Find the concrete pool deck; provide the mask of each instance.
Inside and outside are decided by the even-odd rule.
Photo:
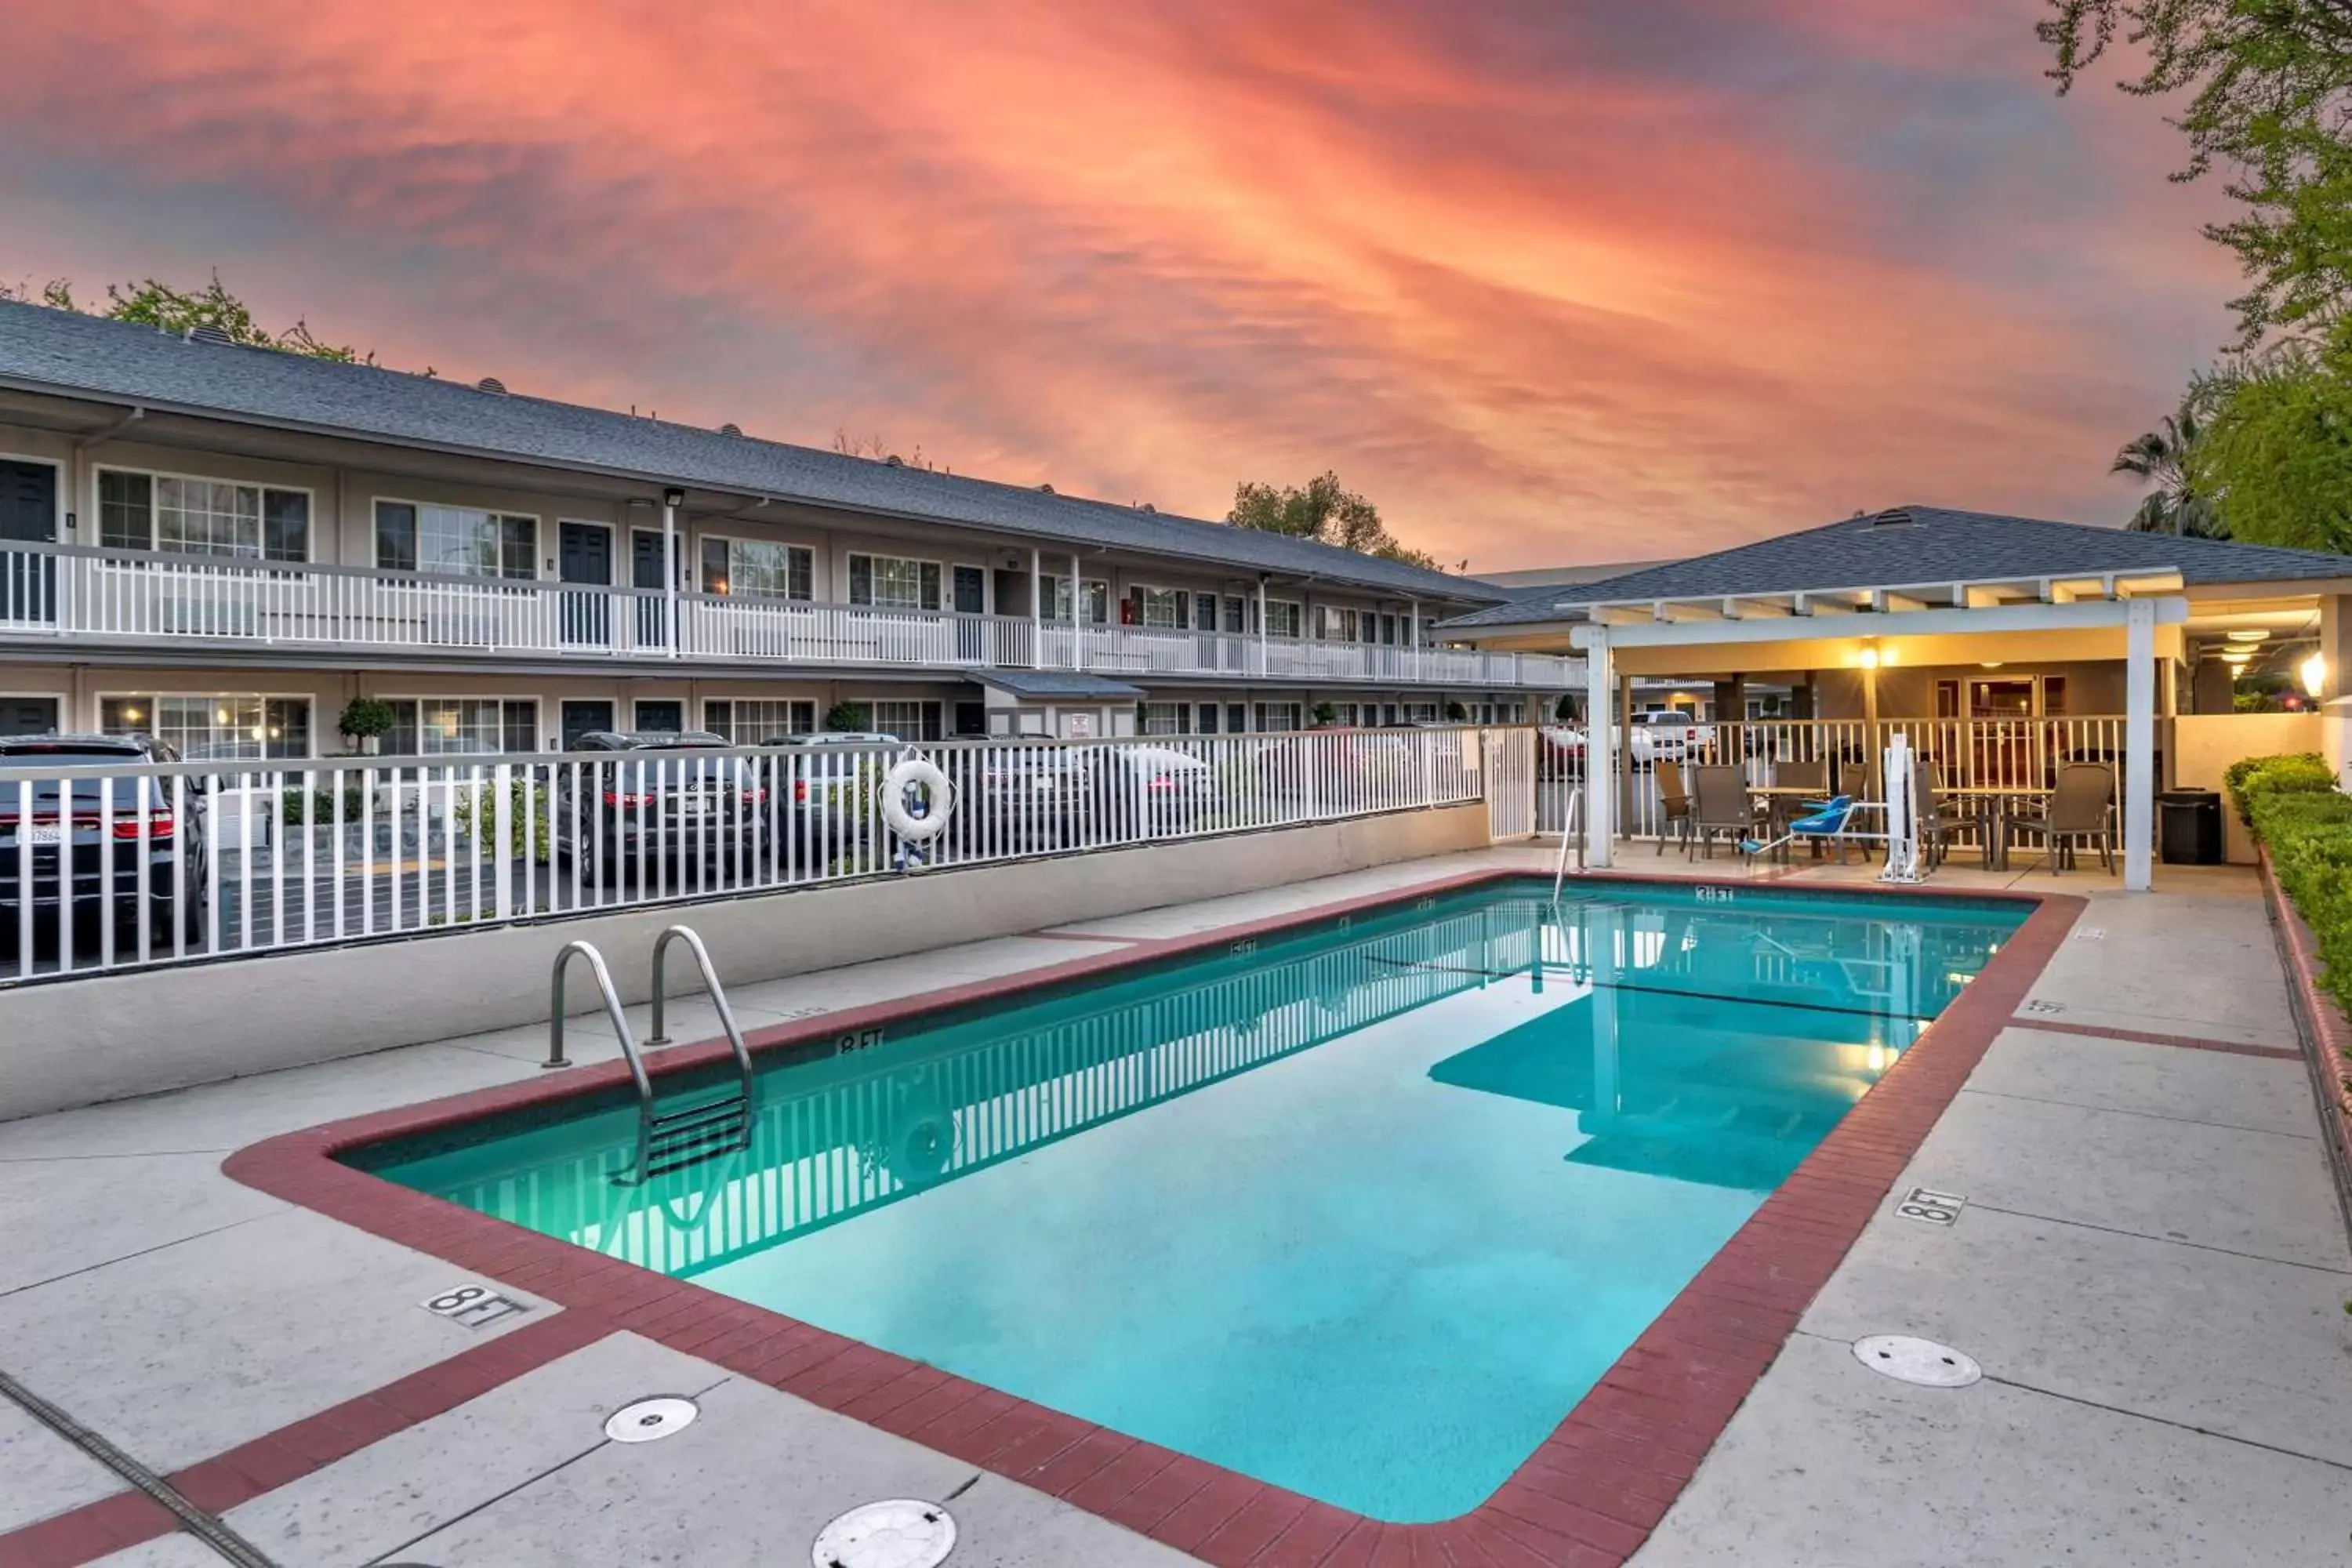
[[[1988,874],[1953,867],[1937,889],[2000,886],[2088,896],[2090,906],[1895,1183],[1967,1194],[1958,1223],[1932,1229],[1880,1206],[1681,1495],[1629,1510],[1659,1521],[1635,1563],[2308,1563],[2342,1558],[2352,1494],[2352,1268],[2258,886],[2250,871],[2165,869],[2158,895],[2125,896],[2097,875]],[[712,1361],[548,1308],[478,1331],[431,1315],[417,1303],[470,1276],[452,1265],[271,1197],[220,1173],[228,1152],[317,1123],[535,1078],[544,1030],[477,1036],[0,1127],[0,1368],[180,1488],[270,1561],[287,1564],[801,1563],[821,1522],[864,1500],[950,1495],[963,1537],[951,1563],[1150,1565],[1195,1560],[1068,1502],[728,1372]],[[1549,856],[1527,848],[1457,856],[777,982],[733,994],[747,1027],[1066,962]],[[0,1563],[196,1563],[226,1560],[79,1450],[0,1401]],[[1847,1342],[1875,1331],[1919,1332],[1976,1354],[1987,1381],[1958,1392],[1910,1388],[1863,1369]],[[625,1447],[604,1440],[600,1423],[618,1404],[656,1392],[694,1394],[704,1416],[672,1441]],[[1286,1523],[1289,1562],[1387,1561],[1378,1539],[1317,1542],[1305,1518]],[[1626,870],[1738,880],[1740,868],[1634,850]],[[1233,1561],[1214,1499],[1187,1497],[1207,1561]],[[1454,1564],[1539,1561],[1510,1540],[1463,1537]],[[611,1058],[611,1034],[583,1018],[568,1034],[580,1060]],[[1792,883],[1868,879],[1872,868],[1800,866]],[[674,1036],[708,1034],[706,1005],[674,1009]],[[529,1279],[498,1280],[533,1303]]]

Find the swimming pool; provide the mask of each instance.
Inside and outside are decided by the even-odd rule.
[[[1491,1494],[2003,943],[2029,912],[2016,902],[1587,883],[1553,906],[1548,884],[1510,879],[1373,910],[1022,995],[779,1051],[761,1065],[752,1146],[638,1185],[626,1181],[636,1157],[634,1103],[596,1096],[343,1155],[390,1180],[769,1309],[1349,1510],[1395,1522],[1451,1519]]]

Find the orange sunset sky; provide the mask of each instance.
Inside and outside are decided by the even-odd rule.
[[[10,5],[10,89],[0,97],[0,276],[201,280],[212,266],[275,327],[298,316],[397,365],[824,446],[840,427],[970,473],[1221,517],[1238,479],[1300,479],[1332,466],[1410,542],[1486,571],[1705,550],[1906,500],[2116,523],[2136,498],[2106,464],[2230,334],[2231,259],[2197,236],[2219,194],[2166,183],[2180,146],[2154,107],[2105,89],[2054,100],[2032,29],[2039,0],[873,0],[866,4],[618,0],[113,0],[98,5]]]

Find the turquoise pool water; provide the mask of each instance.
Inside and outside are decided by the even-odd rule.
[[[1548,884],[1507,882],[1409,903],[997,1005],[929,1016],[761,1071],[753,1146],[639,1186],[622,1181],[635,1159],[634,1105],[611,1100],[353,1156],[385,1177],[940,1366],[1004,1391],[1384,1521],[1439,1521],[1472,1509],[1499,1485],[2024,919],[2017,904],[1614,885],[1549,903]]]

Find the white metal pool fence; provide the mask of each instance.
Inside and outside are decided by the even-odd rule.
[[[1001,863],[1487,801],[1497,837],[1533,830],[1535,731],[1471,728],[1328,731],[1090,741],[970,740],[905,745],[793,744],[626,752],[193,762],[68,766],[28,757],[0,760],[0,985],[122,969],[791,889],[910,871]],[[951,784],[956,802],[938,837],[911,845],[882,821],[878,794],[888,770],[910,755],[930,761]]]
[[[2118,715],[2043,718],[1761,720],[1718,724],[1636,725],[1632,739],[1617,742],[1616,819],[1621,838],[1657,838],[1668,826],[1664,802],[1670,781],[1690,794],[1694,767],[1738,764],[1749,787],[1767,789],[1805,788],[1878,798],[1878,761],[1895,734],[1908,738],[1924,784],[1952,796],[2037,796],[2053,789],[2060,765],[2090,762],[2112,768],[2120,785],[2123,771],[2125,719]],[[1584,727],[1545,727],[1538,732],[1536,827],[1546,834],[1561,830],[1568,793],[1584,778],[1587,735]]]

